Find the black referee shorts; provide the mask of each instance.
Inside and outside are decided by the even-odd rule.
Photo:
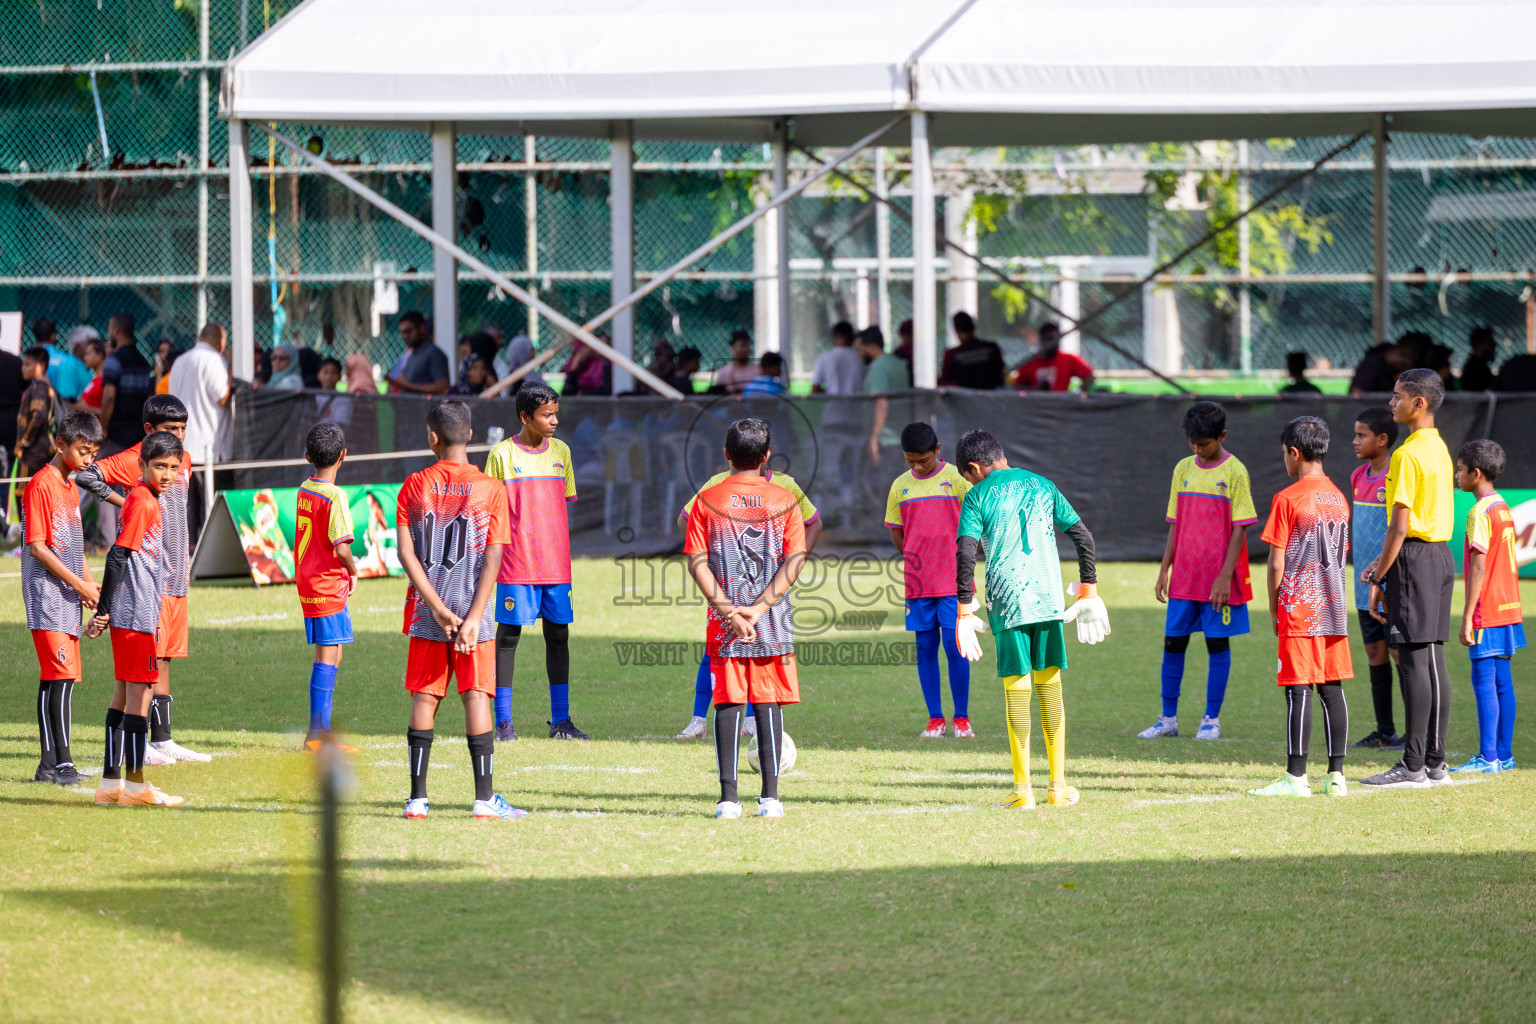
[[[1391,644],[1448,643],[1455,573],[1454,559],[1447,543],[1408,538],[1385,578],[1385,590],[1387,610],[1387,639]]]

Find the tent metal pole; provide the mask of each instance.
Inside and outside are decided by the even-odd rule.
[[[916,388],[936,388],[938,378],[936,284],[934,274],[935,228],[935,200],[926,113],[917,109],[910,116],[913,202],[912,220],[913,270],[912,293],[913,324],[913,383]]]
[[[198,330],[208,322],[208,275],[210,247],[209,230],[209,180],[207,174],[210,164],[210,87],[209,70],[205,67],[199,74],[199,144],[198,215],[198,271],[199,281],[196,300]],[[199,45],[200,59],[206,63],[210,53],[210,14],[207,3],[199,4]]]
[[[233,376],[249,381],[255,373],[254,328],[252,190],[249,162],[249,139],[246,122],[232,119],[228,126],[229,138],[228,153],[230,220],[230,323],[231,363]]]
[[[1240,288],[1238,297],[1239,301],[1238,323],[1240,372],[1246,377],[1253,373],[1252,346],[1251,285],[1245,281]],[[1240,212],[1245,211],[1251,202],[1251,191],[1249,177],[1249,167],[1250,157],[1248,140],[1239,140],[1237,144],[1238,150],[1238,208]],[[1238,272],[1245,279],[1251,275],[1251,222],[1245,219],[1238,227]]]
[[[612,125],[610,143],[611,304],[620,305],[628,298],[634,287],[634,205],[633,180],[634,146],[632,121],[619,121]],[[625,308],[613,317],[611,334],[614,348],[632,360],[634,353],[633,308]],[[615,366],[612,373],[612,394],[622,394],[633,390],[633,380],[623,368]]]
[[[643,368],[635,364],[592,333],[590,328],[579,325],[534,296],[501,273],[357,180],[275,130],[259,123],[257,127],[291,152],[432,244],[446,249],[459,261],[477,272],[508,295],[540,312],[558,328],[582,340],[612,362],[623,367],[642,382],[665,397],[682,399],[681,393]],[[509,377],[501,382],[502,387],[511,382]],[[601,322],[612,318],[610,312]]]
[[[775,297],[777,305],[777,320],[778,334],[776,350],[787,359],[792,359],[792,285],[790,273],[789,219],[787,204],[774,213],[776,247]],[[774,140],[771,145],[773,190],[776,196],[784,193],[788,186],[788,152],[787,125],[781,121],[775,128]]]
[[[1389,341],[1391,331],[1390,281],[1388,271],[1389,220],[1390,216],[1388,154],[1388,117],[1384,114],[1376,114],[1373,120],[1372,134],[1373,144],[1373,278],[1372,289],[1373,331],[1377,344]]]
[[[450,122],[433,124],[431,132],[431,148],[432,226],[437,233],[447,239],[456,239],[458,235],[456,201],[456,148],[455,125]],[[459,360],[457,354],[458,322],[458,292],[456,263],[452,252],[440,246],[435,246],[433,252],[433,316],[434,342],[447,359],[451,381],[456,381]]]
[[[893,327],[889,292],[890,282],[890,210],[886,172],[887,149],[879,146],[875,152],[875,185],[874,194],[878,201],[876,213],[877,292],[878,324],[884,338],[889,342],[893,337]]]
[[[538,215],[536,158],[536,137],[531,133],[524,136],[524,154],[528,169],[524,179],[525,193],[525,262],[529,279],[529,293],[537,297],[539,293],[538,284]],[[536,308],[527,307],[527,334],[536,349],[539,341],[539,318]]]

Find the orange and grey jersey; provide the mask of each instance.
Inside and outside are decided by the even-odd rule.
[[[84,545],[77,488],[50,465],[46,465],[27,483],[21,504],[25,544],[41,542],[75,575],[84,577]],[[81,628],[81,601],[72,586],[46,569],[33,556],[29,547],[24,547],[21,556],[24,603],[28,629],[62,632],[78,638]]]
[[[154,634],[159,628],[164,573],[162,516],[158,497],[148,485],[141,482],[130,491],[119,518],[119,534],[114,546],[127,551],[127,558],[121,579],[109,597],[111,625],[118,628]]]

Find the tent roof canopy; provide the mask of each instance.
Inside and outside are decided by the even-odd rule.
[[[459,122],[463,131],[607,136],[611,120],[632,120],[637,138],[768,141],[777,122],[792,119],[796,141],[809,145],[847,144],[904,109],[927,110],[934,145],[1019,145],[1348,134],[1368,128],[1374,113],[1392,113],[1394,130],[1486,135],[1536,135],[1536,0],[971,0],[399,0],[307,0],[226,66],[219,104],[224,117],[305,123],[364,123],[418,129],[432,122]],[[904,145],[904,129],[887,141]]]

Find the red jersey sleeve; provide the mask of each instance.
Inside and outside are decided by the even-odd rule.
[[[25,528],[24,542],[30,544],[38,541],[48,546],[52,540],[51,530],[53,507],[52,495],[44,483],[42,474],[54,471],[46,465],[26,486],[22,499]]]
[[[153,527],[159,512],[158,500],[146,490],[142,491],[136,489],[128,498],[119,516],[119,532],[115,545],[133,551],[140,550],[146,535]]]
[[[1260,539],[1271,547],[1286,548],[1291,531],[1291,523],[1294,500],[1283,491],[1272,503],[1268,519]]]
[[[710,512],[703,502],[695,501],[693,513],[688,517],[688,524],[685,538],[684,553],[689,555],[704,554],[708,549],[708,533],[706,520]]]
[[[490,519],[486,541],[487,546],[504,546],[511,543],[510,516],[510,505],[506,487],[500,482],[492,481],[486,491],[490,495],[489,506]]]
[[[417,474],[413,474],[405,481],[397,495],[396,527],[404,526],[408,531],[411,527],[409,512],[410,505],[420,491],[420,484]]]
[[[805,526],[802,515],[796,503],[790,505],[788,514],[785,519],[783,541],[783,553],[785,557],[797,552],[802,554],[806,551],[805,536]]]
[[[103,479],[109,485],[131,488],[141,480],[142,474],[139,465],[140,444],[108,457],[95,460],[94,465],[99,469]]]

